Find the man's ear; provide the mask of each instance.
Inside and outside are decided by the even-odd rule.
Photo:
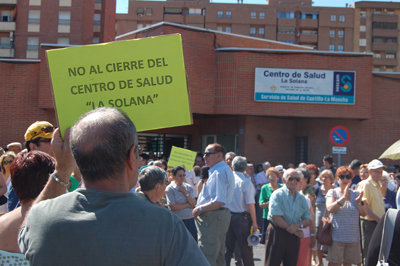
[[[137,157],[135,145],[132,145],[129,151],[129,156],[127,162],[127,164],[130,169],[134,169],[136,166],[136,162],[138,159]]]
[[[30,151],[37,150],[38,146],[35,144],[31,142],[30,141],[29,146]]]

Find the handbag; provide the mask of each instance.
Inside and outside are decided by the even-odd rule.
[[[399,210],[389,208],[384,218],[383,233],[382,232],[381,242],[377,266],[389,266],[388,259],[391,247],[394,231],[395,223],[398,211]]]
[[[320,244],[327,246],[333,245],[332,244],[332,222],[330,217],[328,216],[323,216],[320,221],[319,224],[316,236],[316,238]]]

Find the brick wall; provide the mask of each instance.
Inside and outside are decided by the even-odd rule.
[[[0,114],[0,146],[3,147],[11,142],[16,141],[23,143],[24,139],[24,134],[29,125],[36,121],[46,120],[55,124],[55,117],[53,109],[47,109],[39,108],[38,103],[38,91],[39,63],[20,63],[0,62],[0,93],[0,104],[3,110]]]

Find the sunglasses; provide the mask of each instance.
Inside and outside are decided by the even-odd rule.
[[[300,178],[298,177],[290,177],[289,176],[288,181],[294,181],[294,180],[298,182],[300,182]]]
[[[4,160],[3,163],[3,165],[7,165],[12,163],[14,161],[12,160],[7,160],[9,161]]]
[[[31,140],[35,138],[37,136],[43,132],[48,133],[50,133],[54,131],[54,127],[50,126],[48,126],[41,128],[42,129],[38,132],[34,132],[36,133],[33,135],[32,134]]]
[[[350,179],[353,177],[350,175],[339,175],[339,178],[342,180],[346,178],[346,179]]]
[[[210,155],[218,153],[219,152],[205,152],[204,155],[205,157],[209,157]]]

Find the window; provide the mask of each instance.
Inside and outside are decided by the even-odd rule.
[[[387,54],[385,55],[386,59],[395,59],[396,58],[396,54]]]
[[[336,22],[336,15],[331,15],[330,21],[335,22]]]
[[[360,17],[362,18],[366,18],[367,14],[366,15],[366,11],[360,11]]]
[[[329,51],[335,51],[335,45],[331,44],[330,46],[329,44]]]
[[[343,38],[344,36],[344,30],[338,30],[338,36],[339,38]]]
[[[37,37],[28,37],[27,42],[27,50],[38,50],[39,46],[39,38]]]
[[[40,6],[41,4],[41,0],[29,0],[29,5],[32,6]]]
[[[360,32],[366,32],[366,26],[364,25],[360,25]]]
[[[265,12],[259,12],[259,19],[264,19],[265,17]]]
[[[39,46],[39,38],[37,37],[28,37],[27,42],[27,46],[26,57],[29,58],[38,58],[39,56],[38,50]]]
[[[285,26],[278,26],[278,33],[281,34],[294,34],[295,32],[295,27]]]
[[[250,35],[255,35],[256,33],[256,27],[250,27]]]
[[[94,25],[100,25],[101,23],[101,14],[97,13],[95,13],[94,16]]]
[[[28,19],[28,23],[31,24],[40,24],[40,10],[29,10]]]
[[[59,0],[59,6],[70,7],[71,5],[71,0]]]
[[[381,54],[374,53],[373,56],[375,58],[380,59],[381,58]]]
[[[70,15],[71,15],[70,11],[59,11],[59,24],[64,25],[70,25]]]
[[[257,12],[251,12],[250,15],[251,19],[256,19],[257,17]]]
[[[164,10],[164,14],[173,15],[182,15],[183,13],[183,9],[181,8],[175,8],[165,7]]]
[[[362,46],[366,46],[366,39],[360,39],[359,41],[359,45]]]
[[[220,25],[218,26],[217,27],[217,31],[223,31],[223,27]]]
[[[100,43],[100,38],[98,36],[94,36],[93,38],[93,42],[92,40],[93,44],[97,44]]]
[[[58,38],[57,40],[57,44],[69,45],[70,43],[69,38]]]
[[[372,24],[372,28],[389,29],[397,29],[397,25],[399,25],[395,22],[373,22]]]
[[[278,18],[282,18],[293,19],[295,18],[295,13],[293,12],[278,12],[277,15]]]
[[[0,37],[0,49],[2,49],[7,48],[5,49],[13,48],[13,45],[11,39],[8,37]]]
[[[259,28],[258,31],[259,36],[260,35],[264,35],[265,31],[265,29],[263,28]]]
[[[70,21],[71,15],[70,11],[59,11],[58,29],[58,32],[61,33],[70,33]],[[96,27],[101,28],[97,25],[98,26],[94,25],[94,27]]]
[[[152,14],[152,8],[146,8],[145,11],[145,15],[147,16],[151,16]]]
[[[345,22],[345,16],[344,15],[340,15],[339,18],[340,23],[341,22]]]
[[[300,18],[303,19],[317,20],[318,18],[318,13],[312,13],[304,12],[306,13],[301,13]]]
[[[335,30],[330,30],[329,33],[331,38],[334,38],[335,36]]]
[[[226,26],[225,28],[225,32],[230,33],[231,33],[231,26]]]
[[[222,18],[223,16],[223,11],[217,11],[217,16],[218,18]]]
[[[231,18],[232,16],[232,12],[230,11],[226,11],[225,14],[226,18]]]
[[[189,8],[188,11],[188,15],[193,16],[201,16],[202,14],[202,9],[198,8]]]
[[[338,45],[338,46],[337,50],[340,51],[344,51],[344,46],[342,45]]]

